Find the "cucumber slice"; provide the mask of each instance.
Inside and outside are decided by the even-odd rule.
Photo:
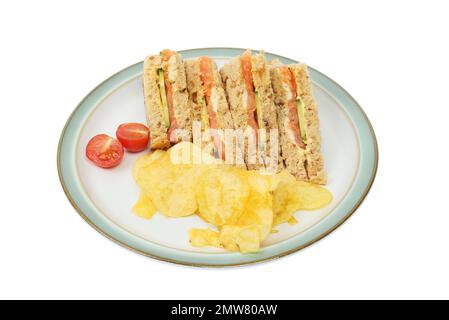
[[[256,105],[257,119],[259,128],[262,126],[263,122],[263,114],[261,101],[259,95],[257,91],[255,91],[255,99]]]
[[[297,107],[299,122],[300,126],[300,130],[301,138],[305,145],[306,143],[307,145],[307,131],[305,117],[305,105],[301,98],[298,97],[297,100]]]
[[[167,129],[170,127],[170,122],[168,106],[167,97],[165,88],[164,73],[162,69],[158,69],[159,80],[159,84],[161,100],[162,108],[161,112],[164,120],[165,125]]]

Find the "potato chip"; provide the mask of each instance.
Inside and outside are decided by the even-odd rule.
[[[134,166],[133,172],[133,176],[136,181],[142,169],[143,170],[148,169],[151,165],[155,163],[164,156],[166,155],[166,152],[161,150],[157,150],[149,154],[144,155],[138,158]]]
[[[220,240],[220,235],[218,232],[214,231],[211,229],[191,229],[189,233],[190,243],[192,246],[197,247],[204,247],[208,246],[220,248],[221,247]]]
[[[313,210],[321,208],[331,202],[332,196],[329,191],[319,186],[304,182],[298,182],[291,174],[284,170],[278,174],[264,175],[257,171],[249,171],[245,169],[226,165],[220,160],[215,159],[193,144],[185,142],[177,144],[167,151],[156,151],[137,160],[133,172],[134,178],[141,190],[141,196],[132,210],[140,217],[150,219],[156,211],[168,217],[181,217],[196,214],[219,229],[215,231],[211,229],[192,229],[189,233],[191,245],[197,247],[208,246],[246,253],[258,252],[262,243],[270,234],[278,232],[272,228],[281,223],[298,224],[294,214],[300,210]]]
[[[245,207],[249,194],[249,188],[245,180],[241,176],[236,173],[236,169],[223,166],[220,170],[211,169],[206,171],[199,177],[196,195],[197,196],[199,213],[203,219],[217,226],[222,226],[226,224],[235,224],[244,212]]]
[[[257,227],[251,226],[240,226],[226,225],[221,229],[220,236],[220,242],[223,247],[227,250],[232,251],[239,251],[243,253],[254,253],[260,250],[260,244],[259,231]]]
[[[140,169],[135,170],[136,181],[142,191],[152,202],[159,212],[169,217],[184,217],[194,214],[197,210],[197,203],[195,195],[194,181],[197,170],[191,166],[183,165],[173,165],[168,159],[168,155],[164,156]]]
[[[293,216],[288,220],[288,224],[292,226],[298,224],[298,220]]]
[[[298,181],[296,184],[297,189],[295,195],[297,202],[301,204],[301,210],[315,210],[323,208],[331,202],[333,198],[332,194],[328,190],[317,185],[305,182]]]
[[[263,175],[259,174],[259,172],[254,170],[250,171],[242,170],[240,171],[239,171],[242,176],[246,177],[247,180],[249,184],[250,188],[256,192],[263,194],[263,193],[267,193],[271,191],[272,183],[272,179],[274,179],[267,175]]]
[[[270,193],[259,193],[253,191],[249,197],[245,211],[238,221],[237,225],[248,226],[252,226],[256,227],[259,231],[259,237],[262,242],[270,233],[273,225],[273,220],[274,216],[272,208],[272,199]]]
[[[141,194],[140,198],[134,206],[133,208],[133,212],[138,216],[144,219],[151,219],[156,212],[157,211],[155,207],[151,201],[151,199],[146,196],[142,194]]]
[[[167,175],[161,175],[159,181],[154,184],[154,191],[150,197],[160,212],[169,217],[184,217],[196,213],[197,209],[197,203],[195,193],[194,180],[194,169],[189,169],[184,173],[175,174],[177,170],[172,171]],[[171,169],[167,168],[165,169],[169,170]]]
[[[293,215],[299,209],[298,204],[292,202],[293,195],[291,190],[294,186],[291,184],[280,184],[278,188],[274,192],[273,196],[274,226],[287,222]]]
[[[294,213],[300,210],[315,210],[323,207],[330,203],[332,199],[332,195],[328,190],[316,185],[305,182],[296,181],[292,182],[286,182],[287,180],[280,182],[273,195],[273,208],[275,216],[274,219],[274,225],[278,225],[287,222],[292,218]]]
[[[275,175],[271,175],[267,176],[270,186],[270,191],[274,191],[278,188],[280,184],[284,183],[284,184],[288,183],[292,183],[296,181],[296,180],[293,175],[292,175],[286,170],[284,170],[279,173]]]

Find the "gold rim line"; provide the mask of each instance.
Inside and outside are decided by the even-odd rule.
[[[68,191],[63,177],[61,165],[61,152],[62,144],[67,128],[75,114],[85,101],[100,87],[120,73],[142,63],[143,62],[137,62],[115,73],[100,83],[86,95],[71,113],[63,129],[59,140],[57,152],[57,166],[59,179],[64,192],[75,211],[94,229],[108,239],[126,249],[139,254],[156,260],[184,266],[197,267],[218,268],[244,266],[271,261],[287,256],[302,250],[312,245],[326,237],[337,229],[353,215],[365,200],[371,189],[376,177],[378,168],[379,156],[378,142],[372,125],[364,110],[351,94],[334,80],[323,73],[312,67],[309,67],[319,74],[333,83],[351,98],[363,116],[369,128],[373,140],[374,150],[374,167],[368,184],[364,191],[362,196],[347,215],[332,228],[314,239],[298,247],[275,256],[258,260],[233,264],[206,264],[185,262],[171,259],[153,255],[141,250],[132,247],[116,239],[95,225],[81,210],[77,205],[75,201]],[[207,48],[201,48],[180,50],[179,53],[196,50],[219,49],[245,50],[241,48],[223,47],[209,47]],[[266,53],[288,60],[293,60],[284,56],[276,54]]]

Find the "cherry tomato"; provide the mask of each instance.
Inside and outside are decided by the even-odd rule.
[[[96,165],[103,168],[111,168],[116,166],[120,164],[122,160],[124,155],[124,151],[123,147],[121,143],[115,139],[105,134],[101,134],[92,138],[87,145],[86,150],[86,157],[90,160]]]
[[[137,123],[126,123],[119,126],[116,133],[117,139],[121,142],[125,149],[126,149],[130,152],[139,152],[145,150],[147,147],[149,139],[149,129],[145,125]]]

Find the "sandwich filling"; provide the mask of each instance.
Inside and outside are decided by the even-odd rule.
[[[161,98],[161,102],[162,108],[161,112],[163,116],[169,138],[171,137],[171,133],[177,128],[176,120],[174,112],[173,103],[173,86],[172,84],[175,80],[175,76],[176,60],[171,58],[177,53],[170,50],[165,50],[161,52],[161,54],[163,63],[162,68],[158,70],[159,80],[159,85]]]
[[[216,148],[218,155],[221,159],[225,159],[225,149],[224,144],[217,131],[219,129],[219,125],[217,115],[219,103],[219,99],[217,89],[214,85],[214,78],[212,70],[212,62],[209,57],[199,57],[200,71],[200,78],[205,99],[200,102],[202,106],[202,121],[206,128],[212,129],[212,138]]]
[[[248,124],[255,132],[257,138],[259,127],[258,119],[257,96],[253,80],[252,73],[252,60],[251,51],[247,50],[241,57],[242,77],[245,85],[244,96],[246,99],[247,108]]]
[[[288,112],[289,124],[289,132],[292,139],[297,145],[303,149],[306,149],[307,138],[306,125],[304,115],[305,111],[305,107],[304,103],[301,98],[297,94],[297,88],[294,73],[286,66],[282,66],[280,69],[282,84],[285,91],[286,92]]]

